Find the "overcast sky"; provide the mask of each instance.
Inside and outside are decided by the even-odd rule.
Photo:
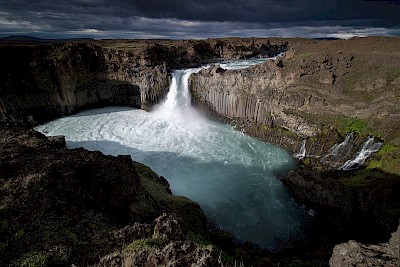
[[[12,35],[26,35],[43,38],[74,38],[78,37],[103,38],[167,38],[178,39],[201,38],[233,36],[254,37],[309,37],[313,38],[328,37],[348,38],[354,36],[385,35],[400,35],[400,1],[350,0],[239,0],[82,0],[0,0],[0,37]]]

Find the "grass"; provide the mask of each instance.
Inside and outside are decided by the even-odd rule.
[[[377,152],[373,157],[368,166],[369,169],[379,169],[388,173],[396,174],[400,174],[400,147],[396,146],[392,144],[388,143],[389,144],[384,144],[380,151]]]
[[[261,128],[266,131],[276,131],[285,136],[293,137],[294,138],[298,138],[298,136],[297,134],[293,132],[288,129],[281,127],[269,127],[266,125],[261,125]]]
[[[311,56],[315,54],[311,52],[303,52],[305,53],[301,53],[295,56],[301,58],[306,58]]]
[[[166,186],[157,182],[160,178],[147,167],[138,163],[134,163],[139,170],[138,172],[141,180],[141,184],[149,195],[155,202],[164,204],[170,211],[178,214],[181,218],[189,237],[196,243],[203,245],[210,245],[211,243],[208,236],[205,225],[205,217],[199,205],[185,197],[177,196],[168,193]],[[148,206],[148,201],[144,201],[135,206],[143,206],[139,209],[150,210],[153,208]]]
[[[387,75],[387,84],[389,84],[395,80],[396,78],[400,76],[400,68],[396,68],[398,69],[394,69],[390,70],[388,74]]]
[[[361,187],[361,188],[369,186],[371,183],[371,181],[368,176],[367,176],[362,172],[360,172],[355,175],[347,177],[341,179],[341,181],[346,187],[351,188]]]
[[[169,239],[167,238],[162,237],[160,238],[149,238],[136,240],[131,243],[124,248],[123,253],[125,254],[129,254],[145,250],[149,250],[153,248],[161,248],[165,246],[169,241]]]
[[[30,252],[22,256],[18,262],[17,265],[21,267],[36,267],[57,266],[66,266],[69,259],[69,255],[70,251],[63,247],[56,247],[49,251],[38,251]]]
[[[344,136],[350,132],[354,132],[358,134],[363,137],[367,137],[368,135],[372,135],[377,137],[381,137],[382,133],[369,124],[368,121],[361,119],[353,117],[343,115],[315,114],[305,113],[292,110],[289,110],[285,113],[292,114],[304,118],[307,122],[314,123],[321,126],[320,134],[324,135],[329,132],[329,128],[332,127],[336,129],[340,133]]]
[[[339,125],[339,131],[345,133],[353,132],[357,133],[361,135],[366,135],[369,133],[366,133],[366,124],[363,120],[351,117],[339,117],[339,121],[338,119]]]

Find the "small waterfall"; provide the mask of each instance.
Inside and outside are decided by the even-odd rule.
[[[299,151],[299,153],[294,154],[294,157],[298,159],[304,159],[306,156],[306,140],[303,140],[302,145]]]
[[[375,142],[375,141],[374,137],[369,137],[363,145],[363,146],[360,151],[354,159],[346,161],[344,164],[340,169],[343,170],[348,170],[355,169],[364,164],[367,158],[372,154],[378,151],[382,147],[383,143],[381,142]]]
[[[339,144],[336,144],[333,146],[330,154],[334,156],[337,156],[341,155],[346,154],[352,149],[353,145],[354,138],[354,134],[355,133],[351,132],[347,134],[344,141]]]
[[[321,160],[322,163],[326,162],[329,158],[334,159],[335,162],[340,161],[340,159],[344,158],[350,155],[350,153],[354,145],[355,137],[355,133],[351,132],[346,135],[346,136],[343,142],[336,144],[331,148],[331,152],[323,157]]]

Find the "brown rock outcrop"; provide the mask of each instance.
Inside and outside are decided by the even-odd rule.
[[[119,266],[123,267],[144,266],[205,266],[218,266],[218,258],[215,252],[210,248],[200,247],[192,241],[186,240],[182,226],[181,220],[174,214],[164,214],[154,220],[153,235],[146,239],[131,239],[132,244],[127,245],[123,252],[116,252],[104,257],[94,266],[98,267]]]
[[[332,256],[328,264],[332,267],[348,267],[352,266],[361,267],[374,266],[395,267],[400,266],[400,224],[397,231],[393,233],[388,243],[386,243],[375,245],[366,245],[352,240],[346,243],[339,244],[334,247]]]
[[[217,258],[212,252],[211,250],[200,248],[190,241],[175,241],[169,243],[163,247],[157,249],[143,250],[129,254],[125,254],[118,252],[103,257],[98,264],[94,265],[94,267],[128,267],[141,266],[145,267],[166,266],[176,267],[181,266],[203,267],[214,266],[219,266]]]

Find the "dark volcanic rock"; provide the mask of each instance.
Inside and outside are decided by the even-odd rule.
[[[122,70],[118,67],[111,68],[109,63],[105,59],[101,47],[83,43],[51,44],[43,44],[30,47],[5,45],[0,45],[0,53],[3,63],[0,68],[0,90],[1,94],[0,101],[0,119],[12,121],[29,121],[33,123],[44,122],[65,115],[69,115],[85,108],[89,108],[116,105],[125,105],[138,108],[149,107],[160,100],[167,92],[169,81],[168,73],[161,67],[144,68],[144,67],[132,69],[129,65]]]
[[[206,63],[219,61],[223,59],[243,58],[261,55],[274,55],[286,49],[287,44],[281,42],[277,44],[271,44],[265,40],[259,40],[251,42],[247,40],[234,39],[233,43],[221,40],[160,42],[150,41],[113,41],[109,43],[105,41],[97,41],[57,43],[39,43],[27,45],[21,44],[0,43],[0,55],[2,62],[0,69],[0,119],[19,123],[32,117],[31,123],[41,123],[61,116],[73,114],[82,109],[100,107],[112,105],[125,105],[148,110],[155,104],[160,102],[168,92],[170,77],[168,73],[171,69],[201,65]]]
[[[13,264],[17,266],[29,266],[39,259],[49,266],[66,266],[72,263],[79,265],[93,263],[103,256],[126,244],[138,239],[151,237],[150,224],[140,224],[136,222],[150,222],[164,212],[176,212],[186,219],[182,222],[171,215],[162,217],[157,221],[155,233],[161,238],[165,235],[172,240],[185,240],[182,229],[189,220],[192,231],[201,235],[205,230],[205,217],[198,205],[184,198],[172,196],[164,178],[158,176],[149,169],[131,160],[130,156],[107,156],[99,152],[91,152],[81,148],[71,150],[65,149],[64,137],[50,138],[32,130],[28,131],[20,128],[0,128],[0,223],[1,247],[0,254],[2,265]],[[191,210],[190,214],[182,211],[186,209]],[[157,191],[149,191],[149,186]]]

